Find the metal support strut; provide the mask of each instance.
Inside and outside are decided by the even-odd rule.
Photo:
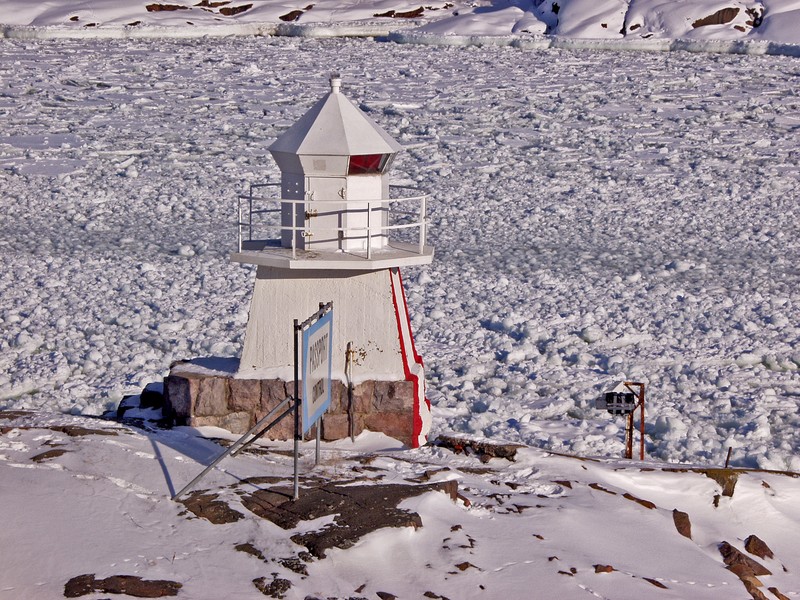
[[[233,444],[228,448],[210,464],[197,476],[178,492],[172,496],[172,500],[176,500],[188,491],[206,475],[210,471],[226,457],[234,454],[243,449],[259,438],[292,411],[292,406],[274,420],[270,421],[278,411],[286,405],[293,402],[294,398],[286,398],[259,421]],[[253,438],[245,442],[245,439],[258,431]],[[295,407],[298,403],[294,402]]]
[[[625,434],[626,446],[626,459],[632,459],[633,453],[633,444],[634,416],[635,408],[640,408],[640,460],[644,460],[645,424],[645,384],[637,382],[624,382],[625,387],[637,396],[637,406],[626,416],[626,430]],[[638,387],[638,391],[634,390],[632,386]]]

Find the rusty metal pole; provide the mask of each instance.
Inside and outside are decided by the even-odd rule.
[[[300,409],[302,401],[299,396],[299,337],[301,328],[298,319],[294,319],[293,325],[294,335],[294,434],[293,457],[294,476],[293,479],[293,501],[299,500],[299,448],[301,436]]]
[[[626,448],[625,459],[632,459],[632,448],[633,426],[633,413],[629,413],[626,417],[626,429],[625,434],[626,444]]]
[[[640,390],[640,403],[641,407],[640,412],[640,460],[644,461],[645,445],[645,385],[641,383]]]
[[[640,410],[640,460],[644,460],[645,430],[645,384],[637,382],[626,382],[623,383],[629,390],[635,394],[638,400],[637,406]],[[628,428],[626,431],[626,439],[627,444],[626,449],[627,454],[626,458],[632,459],[632,451],[633,419],[635,410],[628,415]],[[632,386],[635,386],[639,389],[635,391]],[[628,433],[631,437],[627,437]]]

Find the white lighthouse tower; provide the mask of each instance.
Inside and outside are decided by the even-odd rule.
[[[340,90],[341,80],[336,76],[330,79],[331,90],[268,148],[281,170],[280,197],[270,198],[255,186],[240,212],[240,243],[231,260],[258,266],[242,354],[236,379],[290,381],[293,377],[293,319],[317,312],[320,302],[333,301],[335,309],[332,358],[333,377],[343,383],[340,403],[350,405],[323,418],[323,435],[330,439],[365,428],[385,432],[415,447],[425,442],[430,425],[430,408],[425,396],[423,363],[415,348],[399,267],[429,264],[434,250],[426,244],[426,195],[419,190],[390,185],[388,170],[401,146],[347,98]]]

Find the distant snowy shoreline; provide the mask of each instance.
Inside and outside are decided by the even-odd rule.
[[[182,39],[257,36],[313,38],[369,37],[398,43],[440,46],[496,46],[538,50],[551,48],[593,50],[665,52],[678,50],[707,53],[800,56],[800,6],[796,0],[695,0],[690,3],[672,0],[535,0],[508,2],[501,0],[435,0],[423,6],[406,0],[318,0],[312,3],[289,0],[253,0],[245,4],[232,0],[218,2],[173,0],[164,3],[151,0],[84,0],[35,3],[6,0],[0,3],[0,37],[12,39]]]
[[[541,50],[553,48],[576,50],[658,52],[684,51],[703,53],[800,57],[800,44],[775,42],[764,40],[728,40],[652,38],[648,39],[605,39],[571,38],[557,36],[516,34],[506,35],[482,35],[436,34],[409,28],[403,29],[390,28],[378,23],[316,23],[307,25],[264,23],[244,23],[198,26],[108,26],[86,29],[74,29],[55,26],[4,26],[0,31],[3,38],[27,40],[87,39],[189,39],[260,36],[311,38],[376,38],[397,43],[436,46],[487,46],[510,47],[522,50]]]

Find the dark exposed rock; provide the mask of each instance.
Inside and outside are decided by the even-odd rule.
[[[121,421],[124,417],[125,413],[132,409],[137,408],[140,404],[140,398],[135,395],[127,395],[122,398],[119,404],[116,411],[116,420]]]
[[[673,521],[678,532],[685,537],[692,539],[690,516],[686,513],[675,509],[673,511]]]
[[[206,519],[212,523],[219,524],[232,523],[244,518],[243,514],[229,507],[227,503],[217,500],[219,494],[208,494],[201,491],[194,492],[183,500],[179,500],[187,509],[197,516]]]
[[[31,460],[34,462],[40,463],[46,460],[58,457],[64,454],[69,451],[62,449],[52,449],[32,457]]]
[[[731,469],[706,469],[701,471],[707,476],[717,482],[722,488],[722,496],[731,497],[733,496],[736,484],[738,480],[738,472]]]
[[[293,557],[291,558],[285,558],[278,561],[282,566],[295,573],[306,576],[308,575],[308,569],[305,562],[301,558],[297,557]]]
[[[148,12],[162,12],[166,11],[189,10],[191,7],[180,5],[156,4],[150,4],[145,7]]]
[[[68,598],[75,598],[95,592],[94,591],[95,578],[93,574],[86,574],[74,577],[65,584],[64,596]]]
[[[697,20],[692,23],[693,28],[697,28],[705,26],[726,24],[732,21],[738,14],[740,9],[737,7],[730,7],[721,9],[709,16]]]
[[[614,492],[603,487],[599,484],[595,483],[591,483],[590,482],[589,487],[596,490],[604,492],[611,495],[618,495]]]
[[[393,594],[388,592],[379,591],[375,594],[382,600],[397,600],[397,596]]]
[[[279,15],[279,19],[285,22],[290,22],[297,21],[301,15],[305,12],[301,10],[293,10],[283,15]]]
[[[663,589],[668,589],[666,585],[655,579],[646,577],[641,578],[656,587]]]
[[[248,542],[246,543],[242,543],[235,546],[235,550],[240,551],[255,557],[263,561],[267,560],[266,559],[262,552],[250,543]]]
[[[622,496],[627,499],[637,503],[646,508],[655,510],[656,506],[653,502],[636,497],[629,493],[626,493]]]
[[[752,19],[748,21],[747,20],[747,24],[754,28],[760,27],[763,22],[763,11],[756,8],[746,8],[746,14]]]
[[[328,484],[302,490],[298,500],[292,501],[292,490],[279,488],[258,490],[242,498],[242,502],[246,508],[262,518],[266,518],[285,529],[292,529],[302,520],[310,520],[329,515],[336,515],[334,522],[321,530],[302,533],[291,537],[294,542],[304,546],[317,558],[324,558],[327,550],[332,547],[348,548],[366,534],[385,527],[421,527],[422,523],[418,514],[396,508],[402,500],[431,491],[444,491],[455,501],[458,487],[454,480],[442,483],[410,486],[404,485],[344,485]]]
[[[63,433],[71,437],[77,437],[91,435],[118,436],[118,431],[99,429],[91,429],[78,426],[68,425],[66,426],[53,426],[49,427],[50,430]]]
[[[746,590],[751,596],[755,600],[771,600],[759,589],[763,584],[755,577],[743,577],[742,581]]]
[[[225,16],[234,16],[242,13],[252,8],[253,4],[247,4],[234,7],[227,7],[220,8],[219,13]]]
[[[145,386],[140,395],[140,399],[139,404],[140,408],[148,408],[159,409],[164,406],[164,402],[163,383],[160,382],[156,383],[151,383]]]
[[[610,573],[615,571],[616,570],[613,566],[609,565],[596,564],[595,566],[594,564],[595,573]]]
[[[754,577],[773,574],[768,569],[756,561],[750,558],[725,541],[719,545],[719,550],[728,569],[734,573],[741,579],[745,577]]]
[[[416,9],[408,11],[398,11],[390,10],[386,12],[382,13],[378,13],[373,15],[374,17],[401,18],[418,18],[424,14],[425,8],[421,6]]]
[[[268,582],[268,581],[264,576],[253,580],[253,583],[260,592],[266,596],[269,596],[273,598],[283,598],[286,592],[291,588],[292,584],[288,579],[279,578],[273,573],[273,580]]]
[[[450,449],[456,453],[466,452],[470,451],[475,453],[484,461],[495,457],[514,461],[517,450],[524,447],[523,445],[510,443],[502,443],[487,441],[476,440],[459,436],[440,435],[435,442],[436,445]]]
[[[767,558],[771,559],[774,558],[774,554],[767,544],[755,535],[751,535],[745,539],[745,547],[746,551],[757,556],[762,559]]]
[[[112,576],[98,581],[92,573],[73,578],[65,584],[64,596],[68,598],[74,598],[98,592],[99,593],[122,594],[139,598],[158,598],[177,595],[182,586],[180,583],[166,580],[145,580],[137,576],[124,575]]]
[[[176,582],[164,580],[144,580],[137,576],[131,576],[121,575],[119,576],[113,576],[97,582],[103,587],[95,588],[104,593],[123,594],[140,598],[157,598],[169,596],[176,596],[182,584]]]
[[[780,592],[778,588],[774,587],[769,587],[768,590],[779,600],[791,600],[787,596]]]

